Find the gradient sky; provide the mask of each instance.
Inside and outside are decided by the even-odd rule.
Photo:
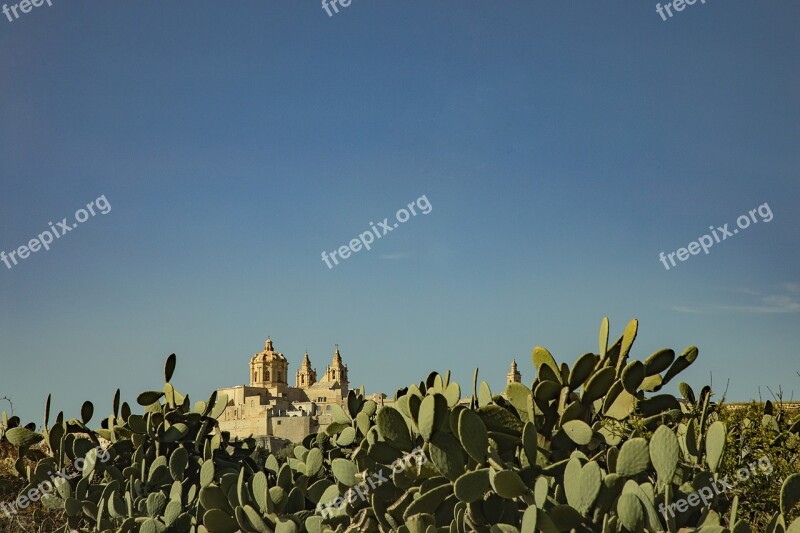
[[[540,344],[568,363],[596,347],[601,317],[610,316],[614,339],[635,316],[641,330],[632,354],[642,359],[662,347],[699,346],[700,358],[681,378],[698,389],[710,381],[732,401],[769,396],[768,387],[800,397],[800,237],[800,40],[797,2],[699,1],[664,23],[651,2],[456,2],[357,0],[330,18],[316,1],[101,2],[54,0],[14,21],[0,21],[0,250],[11,251],[103,194],[112,207],[10,270],[1,264],[0,395],[12,398],[17,415],[40,424],[46,395],[71,418],[88,398],[105,417],[117,386],[129,402],[142,390],[161,388],[164,357],[178,353],[175,385],[198,401],[219,387],[245,383],[249,359],[270,335],[296,371],[305,349],[321,373],[339,343],[353,385],[388,393],[449,367],[468,390],[475,366],[496,391],[502,388],[511,358],[516,357],[526,384],[534,378],[530,350]],[[434,207],[329,271],[320,258],[423,194]],[[770,223],[760,222],[667,272],[657,256],[678,248],[766,202],[775,216]]]

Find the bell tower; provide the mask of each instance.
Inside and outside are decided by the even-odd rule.
[[[343,364],[341,355],[337,344],[331,365],[328,365],[325,376],[325,381],[332,383],[337,382],[341,385],[343,391],[347,391],[349,386],[347,366]]]
[[[521,383],[521,375],[518,370],[517,365],[515,359],[512,359],[511,368],[510,366],[510,371],[507,375],[507,384],[514,383]]]
[[[296,374],[296,388],[303,389],[310,387],[316,383],[316,371],[312,368],[308,353],[306,351],[300,368]]]

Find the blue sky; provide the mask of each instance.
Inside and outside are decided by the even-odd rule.
[[[641,324],[633,354],[641,359],[662,347],[699,346],[700,358],[681,378],[698,388],[709,382],[736,401],[767,395],[778,386],[800,398],[800,253],[798,201],[800,197],[800,37],[795,26],[800,7],[792,2],[697,2],[664,23],[651,2],[444,2],[357,0],[330,18],[317,2],[97,2],[54,0],[12,21],[0,19],[0,250],[10,252],[103,194],[112,211],[96,216],[10,270],[0,263],[0,396],[12,397],[17,414],[40,423],[45,397],[53,392],[55,406],[73,417],[87,398],[105,415],[117,386],[131,402],[139,391],[161,387],[163,358],[178,353],[177,386],[198,400],[217,388],[246,382],[248,361],[270,335],[296,371],[305,349],[321,372],[339,343],[353,384],[388,393],[449,367],[466,390],[475,366],[495,390],[501,388],[511,357],[516,357],[526,384],[534,378],[530,350],[540,344],[571,365],[580,354],[596,350],[599,321],[609,315],[615,337],[634,316]],[[424,194],[433,207],[329,271],[320,254],[335,249]],[[667,271],[657,258],[765,203],[775,214]]]

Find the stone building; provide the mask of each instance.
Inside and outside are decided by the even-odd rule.
[[[512,360],[510,372],[507,375],[507,384],[514,383],[521,383],[521,375],[518,370],[516,362],[514,357]]]
[[[305,353],[299,368],[295,373],[293,386],[289,385],[289,362],[283,354],[276,351],[272,339],[268,338],[262,351],[252,356],[249,365],[249,384],[217,389],[218,396],[224,394],[228,399],[227,406],[219,420],[221,430],[229,432],[231,437],[240,438],[255,437],[269,449],[276,449],[291,443],[299,442],[309,434],[323,431],[332,421],[331,410],[334,405],[345,405],[349,391],[348,368],[343,361],[337,344],[332,359],[319,381],[317,371],[312,366],[309,354]],[[521,376],[514,359],[507,377],[507,383],[521,383]],[[394,400],[380,393],[370,396],[380,407],[393,404]],[[467,404],[470,399],[464,398],[461,403]]]
[[[294,387],[289,385],[289,363],[286,357],[274,349],[273,341],[268,337],[263,351],[251,356],[249,367],[250,384],[218,389],[218,395],[225,394],[228,399],[228,405],[219,420],[221,430],[229,432],[232,437],[246,438],[253,435],[271,446],[287,442],[298,442],[309,434],[323,430],[331,421],[330,412],[333,405],[345,403],[349,391],[348,370],[343,361],[337,344],[331,361],[321,379],[317,382],[317,371],[312,367],[309,355],[305,353],[301,364],[295,375]]]

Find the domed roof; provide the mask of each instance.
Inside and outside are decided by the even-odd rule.
[[[273,361],[288,362],[286,358],[283,354],[278,352],[273,349],[273,343],[269,337],[265,343],[265,347],[264,351],[256,354],[252,357],[251,362],[271,362]]]

